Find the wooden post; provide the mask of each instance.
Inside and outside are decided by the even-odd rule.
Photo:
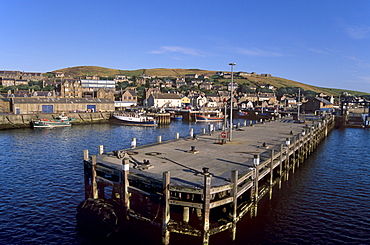
[[[203,245],[209,244],[210,230],[209,232],[210,224],[209,220],[210,214],[210,205],[211,197],[210,193],[211,187],[211,176],[208,172],[204,171],[204,188],[203,193],[204,197],[203,204],[203,235]]]
[[[96,155],[93,155],[92,158],[92,193],[93,199],[98,199],[98,193],[96,177],[97,177],[96,170],[97,166]]]
[[[285,174],[286,180],[288,179],[289,175],[290,166],[288,165],[290,165],[289,161],[290,155],[289,157],[290,152],[289,147],[288,145],[286,149],[286,153],[285,168]]]
[[[293,173],[295,172],[296,156],[296,150],[297,142],[296,138],[293,138],[293,145],[292,160],[292,165]]]
[[[254,192],[254,198],[253,196],[254,201],[257,201],[258,197],[258,183],[259,179],[258,181],[259,175],[259,166],[260,160],[259,155],[254,155],[254,162],[255,170],[254,187],[255,191]]]
[[[137,144],[136,138],[134,137],[133,136],[131,143],[131,148],[134,149],[136,148]]]
[[[187,223],[189,222],[190,215],[190,211],[189,207],[183,207],[183,221]]]
[[[281,184],[282,178],[283,168],[282,170],[283,164],[283,144],[280,144],[280,149],[279,164],[279,189],[281,189]]]
[[[270,151],[270,178],[269,193],[270,199],[272,198],[272,194],[273,180],[273,171],[274,155],[274,151],[272,148]]]
[[[274,151],[272,148],[270,151],[270,185],[274,184],[273,183],[273,171],[274,155]]]
[[[279,169],[279,177],[283,176],[282,175],[282,173],[283,169],[282,171],[283,159],[283,149],[284,151],[283,146],[283,144],[280,144],[280,153],[279,160],[280,164]]]
[[[162,136],[160,135],[156,138],[158,138],[158,143],[162,143]]]
[[[254,174],[254,187],[253,185],[254,191],[252,200],[253,204],[251,212],[251,217],[256,216],[257,214],[257,207],[259,192],[258,181],[259,183],[259,167],[260,159],[259,155],[254,155],[254,167],[255,165]]]
[[[86,165],[88,164],[87,162],[89,159],[89,155],[88,150],[84,150],[83,152],[84,156],[84,183],[85,199],[87,199],[91,197],[91,189],[89,179],[90,174],[88,170],[89,170],[88,166]]]
[[[104,146],[103,145],[99,145],[98,153],[99,152],[98,154],[101,155],[104,153]]]
[[[122,174],[123,178],[122,178],[120,195],[121,201],[125,209],[125,214],[127,220],[128,218],[128,210],[130,209],[130,205],[128,189],[129,185],[128,177],[129,171],[129,160],[128,158],[124,158],[122,161]]]
[[[179,133],[177,133],[175,134],[175,138],[177,141],[180,137],[179,138]]]
[[[297,168],[299,167],[302,160],[302,153],[301,138],[301,134],[298,134],[297,136],[298,144],[297,155],[298,155],[297,159],[298,157],[297,162]]]
[[[84,160],[87,161],[89,160],[89,151],[88,150],[84,150],[83,152],[84,156]]]
[[[170,172],[167,171],[163,173],[163,199],[164,197],[163,204],[163,209],[162,228],[162,244],[164,245],[168,245],[170,241],[170,233],[168,230],[168,224],[170,220],[170,204],[169,206],[170,194],[169,188],[170,182]]]
[[[233,187],[231,191],[231,195],[233,199],[233,203],[232,205],[233,209],[232,218],[233,219],[232,222],[233,222],[231,230],[232,232],[232,240],[234,240],[236,239],[236,235],[237,213],[237,198],[238,174],[238,170],[233,170],[231,173],[231,182],[233,183]]]

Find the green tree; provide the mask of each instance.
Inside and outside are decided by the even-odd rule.
[[[28,84],[30,86],[39,85],[37,86],[42,87],[42,81],[29,81]]]
[[[121,90],[119,89],[125,90],[128,86],[129,88],[129,84],[130,85],[128,81],[124,81],[122,82],[118,82],[116,85],[116,89]]]
[[[190,90],[190,87],[187,85],[183,85],[179,88],[180,92],[185,92]]]
[[[32,85],[34,86],[30,86],[29,89],[33,89],[35,91],[41,91],[41,87],[38,85]]]
[[[15,86],[6,86],[8,87],[4,87],[3,90],[5,92],[6,92],[10,90],[14,91],[15,90],[18,88]]]
[[[30,86],[25,84],[20,84],[22,85],[15,86],[20,90],[27,90],[31,87]]]
[[[137,97],[141,99],[142,97],[143,99],[144,93],[145,88],[142,86],[137,86],[136,89]]]
[[[55,87],[51,85],[46,85],[46,86],[42,88],[42,91],[51,91],[55,90]]]
[[[317,94],[316,92],[309,90],[305,91],[302,91],[302,94],[304,94],[306,98],[310,99],[311,98],[315,98]]]

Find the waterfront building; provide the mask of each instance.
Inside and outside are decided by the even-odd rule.
[[[160,93],[155,93],[150,95],[147,101],[149,107],[153,107],[153,106],[158,108],[169,107],[181,107],[181,98],[178,94]]]
[[[10,109],[12,113],[17,114],[49,113],[72,112],[100,112],[114,111],[114,102],[108,99],[92,98],[44,98],[22,97],[13,97],[10,101]]]

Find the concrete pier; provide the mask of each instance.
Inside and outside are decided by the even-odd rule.
[[[305,124],[295,123],[289,118],[273,121],[258,123],[253,127],[247,126],[235,128],[232,141],[224,142],[225,132],[221,131],[216,131],[212,134],[205,133],[196,137],[175,138],[169,141],[162,141],[145,146],[138,146],[134,149],[120,150],[88,157],[84,153],[85,175],[88,179],[85,183],[85,193],[91,193],[90,198],[96,198],[95,180],[101,186],[113,186],[112,191],[119,191],[122,181],[129,181],[128,192],[137,191],[148,194],[159,195],[162,217],[160,224],[162,228],[163,244],[170,244],[170,233],[176,233],[201,237],[200,244],[208,244],[210,236],[219,232],[229,230],[235,240],[236,225],[247,212],[252,216],[257,215],[258,201],[268,192],[272,198],[272,187],[278,183],[281,187],[281,181],[288,178],[289,172],[294,172],[334,127],[334,118],[330,117],[323,120],[309,122]],[[129,171],[122,173],[122,158],[129,162]],[[182,219],[175,219],[173,213],[180,208]],[[123,210],[135,210],[135,206],[128,207],[124,205]],[[112,192],[112,196],[120,196]],[[220,214],[224,214],[223,218],[219,218]],[[124,203],[130,203],[127,199]],[[94,170],[97,174],[95,178]]]

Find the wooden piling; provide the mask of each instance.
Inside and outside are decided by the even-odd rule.
[[[90,175],[89,170],[87,164],[84,163],[84,185],[85,199],[87,199],[91,197],[91,188],[89,178]],[[84,150],[83,153],[84,157],[84,161],[89,161],[89,152],[88,150]]]
[[[88,150],[84,150],[83,153],[85,162],[86,161],[90,160],[89,159],[89,151]]]
[[[233,185],[232,188],[231,193],[232,199],[233,197],[232,204],[232,229],[231,227],[232,240],[235,240],[236,238],[236,227],[237,219],[236,221],[237,215],[237,208],[238,202],[237,204],[238,184],[238,170],[233,170],[231,173],[231,181]]]
[[[205,245],[209,244],[210,230],[210,205],[211,197],[210,193],[211,187],[211,175],[208,173],[204,173],[204,187],[203,194],[204,198],[203,203],[203,230],[202,234],[203,240],[203,245]]]
[[[98,199],[98,193],[97,182],[96,178],[97,176],[96,172],[97,164],[96,159],[96,155],[93,155],[92,158],[92,193],[93,199]]]
[[[170,233],[168,229],[168,224],[170,220],[170,204],[169,206],[170,194],[169,186],[170,184],[170,171],[169,173],[168,171],[163,173],[163,209],[162,228],[162,244],[164,245],[168,245],[170,241]]]
[[[183,221],[187,223],[189,222],[190,216],[190,208],[188,207],[183,207]]]
[[[128,177],[129,171],[129,160],[130,159],[126,158],[122,160],[122,178],[120,190],[120,194],[121,202],[123,205],[124,206],[126,219],[128,219],[128,211],[130,208],[129,191],[128,193],[129,183]]]
[[[104,153],[104,146],[103,145],[99,145],[98,154],[101,155]]]
[[[273,173],[274,157],[274,151],[272,148],[270,151],[270,162],[269,166],[270,168],[270,172],[269,189],[269,198],[272,199],[272,194],[273,184],[273,180],[274,176]]]

